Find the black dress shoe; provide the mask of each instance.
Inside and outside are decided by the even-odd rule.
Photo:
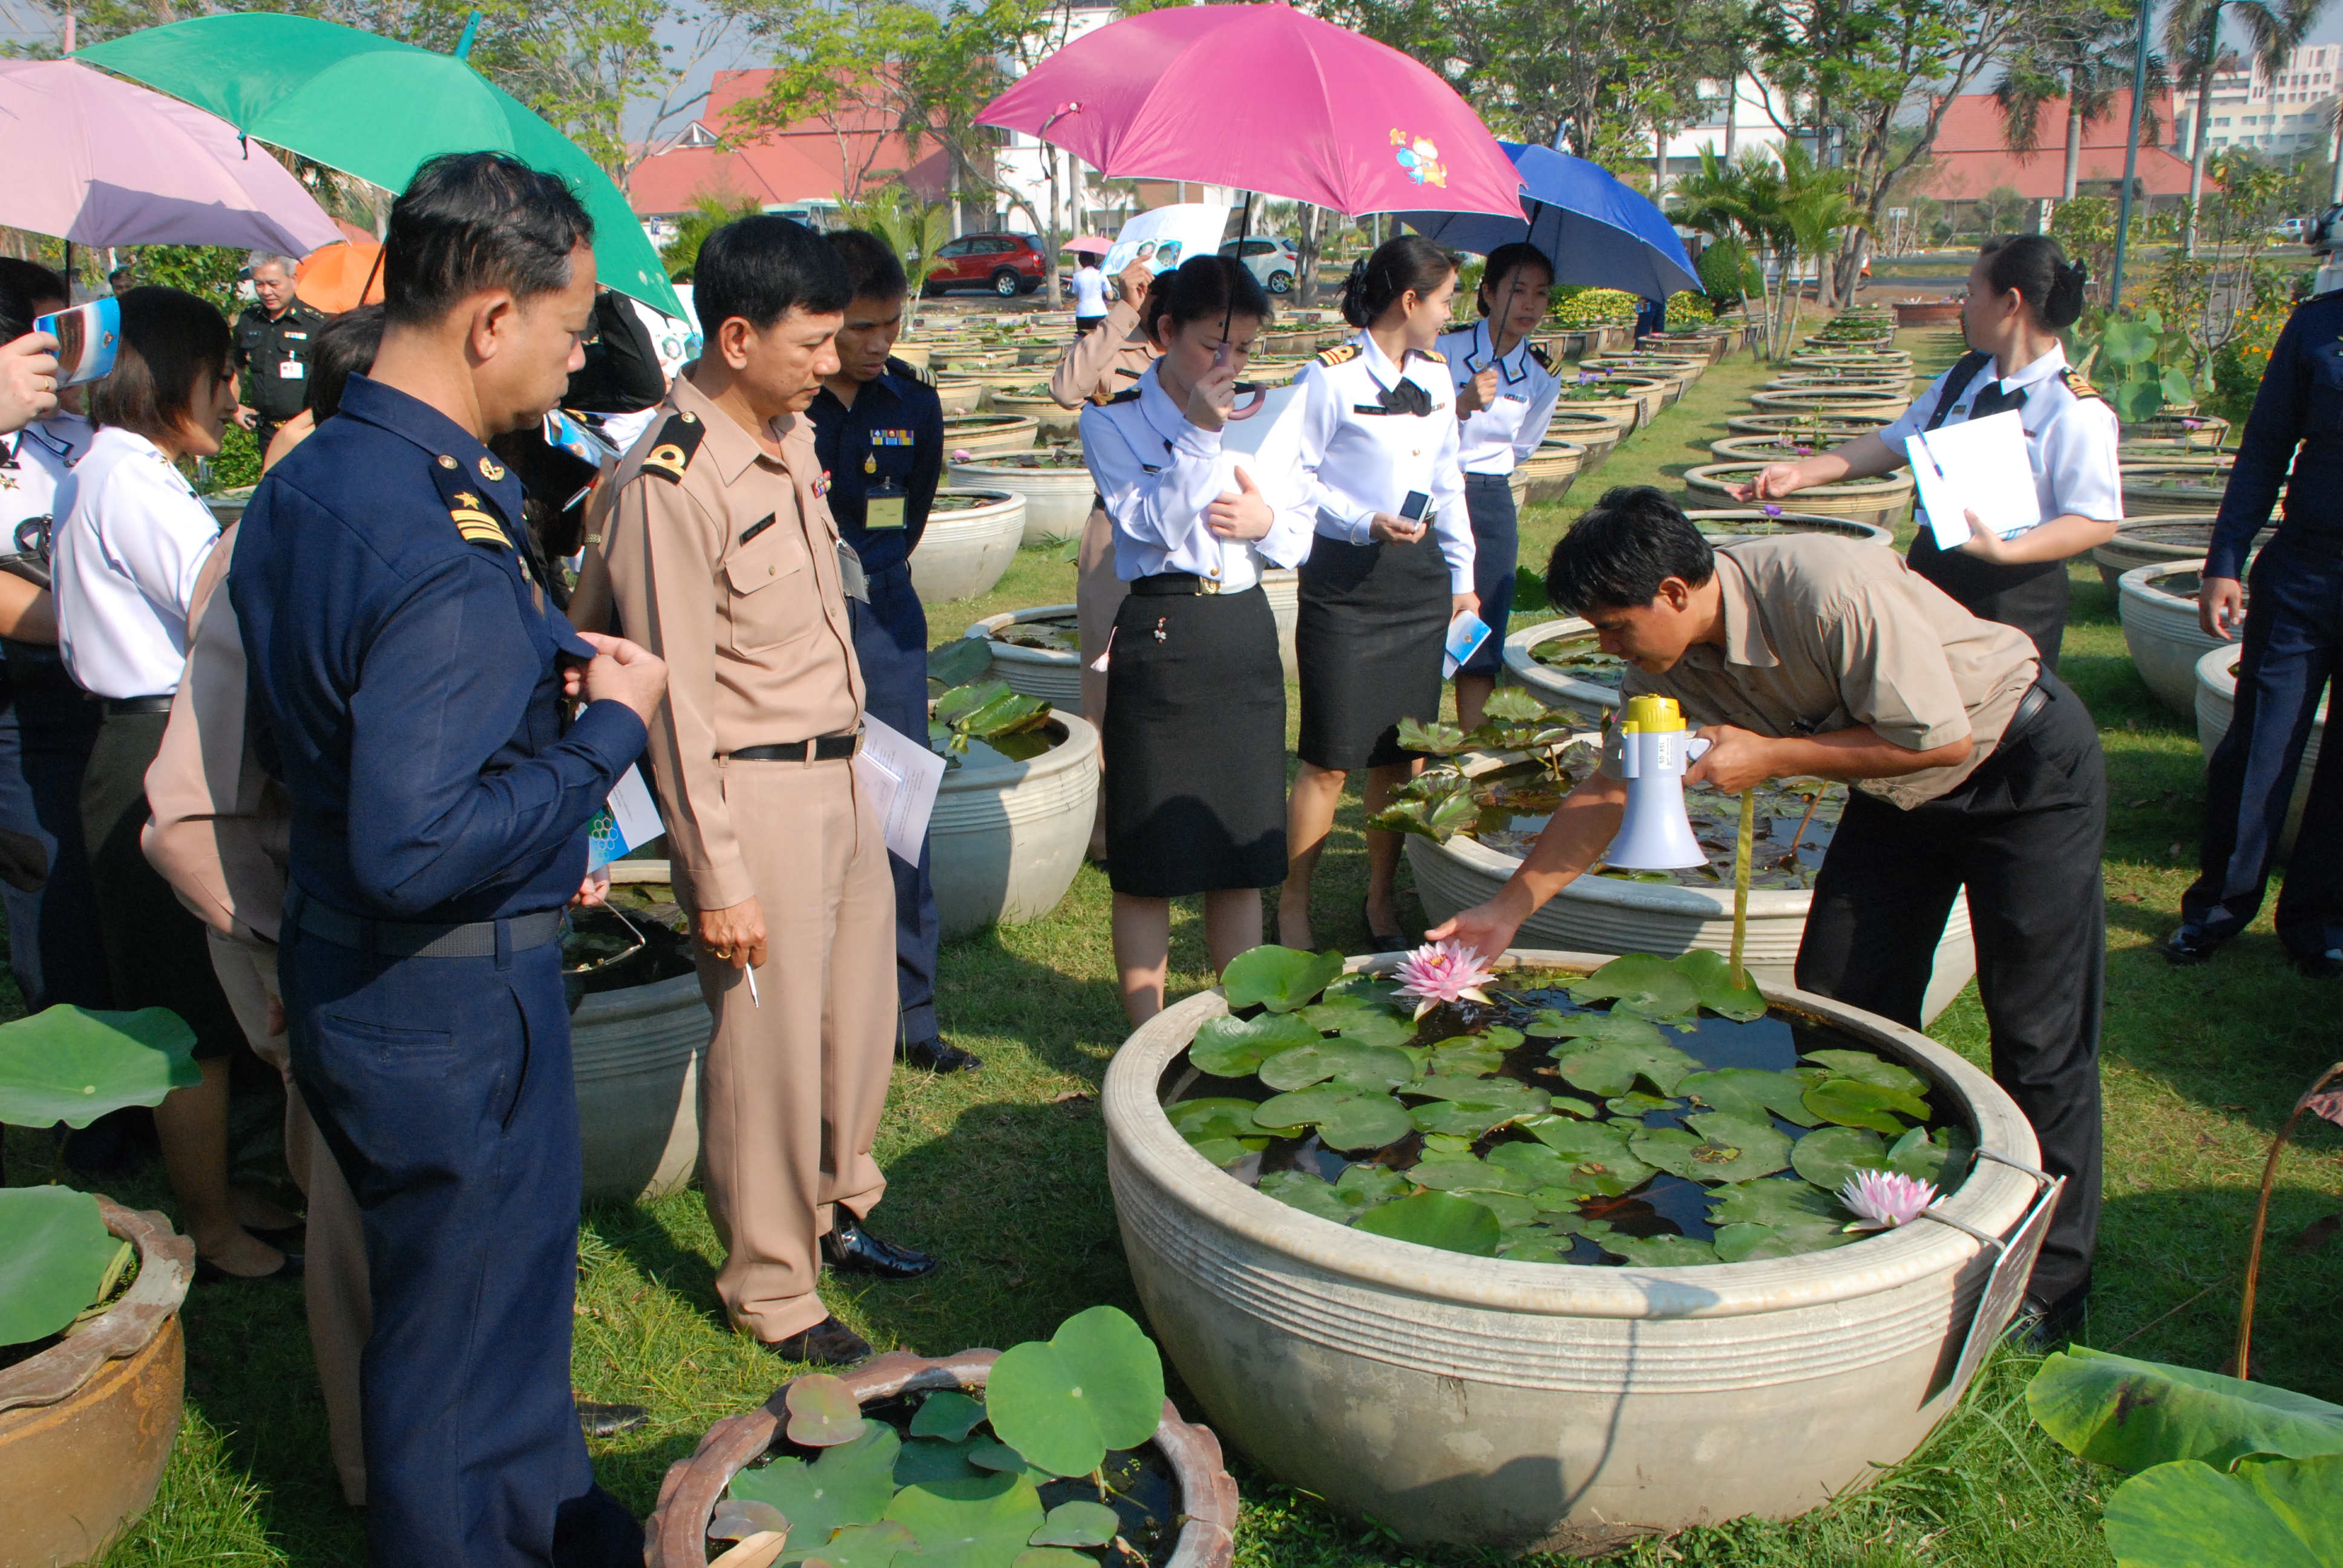
[[[2030,1354],[2045,1355],[2066,1349],[2083,1322],[2089,1292],[2087,1286],[2053,1303],[2030,1294],[2025,1298],[2005,1334],[2021,1350]]]
[[[940,1073],[977,1070],[982,1066],[982,1060],[974,1054],[938,1040],[898,1046],[898,1059],[912,1066]]]
[[[1367,900],[1363,899],[1360,910],[1363,923],[1368,928],[1371,953],[1405,952],[1413,946],[1402,931],[1379,931],[1374,929]]]
[[[287,1251],[277,1268],[264,1274],[250,1275],[235,1273],[221,1268],[211,1261],[197,1257],[193,1282],[200,1284],[240,1282],[274,1282],[296,1281],[304,1278],[304,1253]]]
[[[2203,963],[2222,947],[2228,939],[2207,931],[2203,928],[2184,923],[2171,933],[2161,949],[2166,959],[2175,966],[2186,967]]]
[[[841,1206],[834,1210],[833,1229],[822,1238],[822,1253],[830,1267],[840,1271],[867,1273],[891,1280],[908,1280],[930,1273],[939,1266],[939,1260],[930,1254],[880,1239],[864,1229],[857,1217]]]
[[[641,1429],[649,1424],[649,1413],[645,1407],[628,1403],[601,1403],[580,1399],[574,1402],[584,1435],[596,1438],[608,1438],[628,1432]]]
[[[869,1343],[833,1316],[808,1330],[778,1342],[766,1342],[766,1348],[785,1360],[819,1365],[838,1366],[852,1365],[868,1358],[872,1352]]]
[[[2288,960],[2297,971],[2307,978],[2318,980],[2332,979],[2343,974],[2343,950],[2330,950],[2314,954],[2289,950]]]

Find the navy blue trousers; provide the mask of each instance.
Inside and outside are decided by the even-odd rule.
[[[9,960],[30,1012],[59,1002],[102,1010],[113,1005],[97,909],[80,821],[81,784],[103,715],[99,705],[72,686],[55,650],[12,643],[9,680],[0,684],[0,829],[31,841],[9,846],[10,860],[38,859],[45,869],[41,886],[28,888],[0,882],[0,905],[5,908],[9,930]]]
[[[1518,550],[1518,519],[1509,476],[1466,474],[1465,498],[1475,545],[1474,591],[1480,601],[1479,617],[1492,630],[1474,654],[1459,667],[1459,673],[1494,678],[1501,674],[1503,651],[1514,593]]]
[[[2251,612],[2244,625],[2232,723],[2209,760],[2199,877],[2182,897],[2183,920],[2220,937],[2240,932],[2258,914],[2295,788],[2299,763],[2343,634],[2343,559],[2305,552],[2275,539],[2261,550],[2248,571]],[[2343,766],[2331,736],[2317,766],[2275,919],[2278,935],[2291,952],[2310,958],[2343,944]]]
[[[289,896],[280,967],[296,1081],[361,1207],[374,1323],[360,1362],[369,1549],[374,1568],[479,1568],[641,1563],[641,1532],[622,1505],[595,1486],[570,1389],[570,1355],[581,1182],[579,1138],[558,943],[480,958],[388,960],[328,942],[297,930],[298,889]]]
[[[907,564],[869,571],[870,602],[851,604],[856,653],[866,683],[868,712],[909,737],[925,741],[928,720],[927,651],[928,629],[924,608],[914,593]],[[899,1009],[898,1046],[934,1042],[940,1037],[934,1000],[940,929],[932,887],[930,847],[924,841],[916,866],[890,853],[896,904]]]

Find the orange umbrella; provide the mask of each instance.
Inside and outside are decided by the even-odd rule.
[[[380,302],[384,298],[380,245],[373,242],[343,241],[321,247],[300,263],[297,274],[297,295],[302,301],[329,315],[343,313],[361,304]]]

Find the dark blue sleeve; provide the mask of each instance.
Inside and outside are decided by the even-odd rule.
[[[2242,579],[2245,558],[2256,535],[2266,526],[2304,432],[2310,365],[2303,349],[2307,316],[2326,317],[2328,313],[2315,305],[2298,309],[2288,319],[2267,365],[2220,506],[2202,575]]]
[[[349,819],[367,830],[350,834],[351,872],[360,889],[387,910],[408,914],[429,910],[557,850],[588,825],[622,770],[643,750],[646,728],[629,708],[612,700],[591,703],[560,740],[510,766],[490,766],[521,726],[544,663],[522,620],[511,584],[492,560],[458,557],[422,576],[379,624],[366,651],[352,707]]]
[[[939,396],[925,385],[914,383],[919,394],[919,412],[913,422],[914,449],[906,502],[910,544],[915,548],[924,530],[944,468],[944,422]]]

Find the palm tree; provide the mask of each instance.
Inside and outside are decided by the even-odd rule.
[[[763,208],[754,200],[703,192],[695,196],[693,208],[681,218],[676,237],[660,250],[660,258],[670,277],[679,281],[692,273],[701,244],[709,234],[738,219],[758,215]]]
[[[857,203],[841,203],[841,213],[850,226],[869,231],[881,239],[904,265],[910,296],[919,298],[925,280],[936,265],[936,252],[951,237],[950,210],[944,202],[924,202],[896,183]]]
[[[1793,262],[1800,255],[1820,256],[1837,251],[1843,232],[1864,223],[1865,214],[1850,195],[1848,170],[1823,166],[1800,142],[1784,141],[1777,149],[1783,172],[1777,222]],[[1784,289],[1791,316],[1783,341],[1794,344],[1801,297],[1793,285]],[[1832,275],[1826,269],[1822,275],[1821,287],[1828,289]],[[1821,302],[1827,307],[1833,302],[1825,297]]]
[[[2083,133],[2111,112],[2117,93],[2129,89],[2137,44],[2137,12],[2136,0],[2068,0],[2067,4],[2045,8],[2011,58],[1994,94],[2003,114],[2005,144],[2012,152],[2027,156],[2039,150],[2040,113],[2048,103],[2064,99],[2067,107],[2061,200],[2072,200],[2077,196]],[[2169,85],[2161,56],[2149,56],[2147,88],[2149,104]],[[2160,121],[2152,109],[2146,109],[2142,131],[2144,145],[2159,138]]]
[[[2213,76],[2233,64],[2236,56],[2223,55],[2218,38],[2224,12],[2244,25],[2252,41],[2252,56],[2266,75],[2277,75],[2316,23],[2327,0],[2175,0],[2165,22],[2166,55],[2180,62],[2180,84],[2196,91],[2191,183],[2183,242],[2186,255],[2194,257],[2207,153]]]

